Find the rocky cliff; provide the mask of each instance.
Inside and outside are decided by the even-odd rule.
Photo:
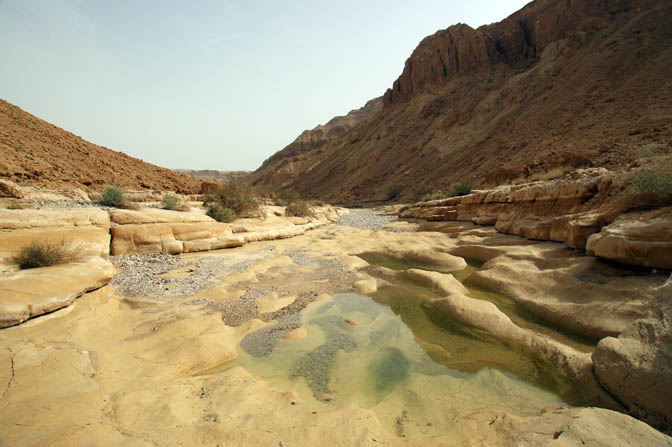
[[[406,62],[402,74],[385,94],[381,111],[343,133],[319,145],[318,149],[301,151],[284,148],[252,175],[257,184],[290,186],[305,195],[341,202],[363,202],[387,199],[393,191],[400,191],[399,198],[413,199],[420,188],[446,189],[461,179],[472,175],[478,185],[493,185],[557,168],[596,167],[618,167],[634,158],[639,147],[668,147],[672,131],[670,107],[672,96],[672,3],[646,0],[570,1],[536,0],[501,22],[474,29],[459,23],[424,39]]]
[[[107,185],[114,185],[134,189],[171,190],[186,193],[199,191],[201,182],[175,172],[91,143],[73,134],[40,119],[5,101],[0,99],[0,177],[20,184],[53,187],[75,187],[93,189],[100,189]]]

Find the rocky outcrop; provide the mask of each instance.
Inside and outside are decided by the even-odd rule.
[[[570,1],[536,0],[501,22],[476,29],[460,24],[440,31],[422,41],[409,58],[400,77],[386,93],[382,112],[313,150],[290,155],[284,151],[282,164],[267,163],[252,175],[257,183],[263,184],[279,177],[279,184],[295,189],[303,195],[339,203],[361,203],[391,200],[416,200],[421,189],[449,190],[452,184],[471,176],[478,186],[492,186],[562,168],[597,167],[621,168],[637,157],[636,147],[643,146],[669,149],[672,133],[667,105],[672,102],[671,66],[659,63],[672,58],[672,3],[648,0]]]
[[[114,268],[108,260],[110,239],[110,220],[107,212],[98,208],[82,208],[84,209],[0,210],[0,285],[0,327],[11,326],[67,306],[86,292],[100,288],[110,281],[114,273]],[[21,248],[34,242],[46,242],[60,244],[70,247],[75,257],[74,261],[67,264],[18,271],[11,259]]]
[[[17,325],[29,319],[69,306],[78,298],[86,293],[104,286],[112,279],[115,271],[111,263],[99,257],[90,257],[79,262],[1,274],[0,279],[0,294],[2,298],[0,305],[0,328]]]
[[[672,385],[672,278],[666,284],[658,289],[656,310],[651,317],[636,321],[616,338],[610,337],[601,340],[592,357],[595,367],[595,374],[602,386],[618,399],[633,415],[654,425],[669,430],[672,426],[672,400],[668,398]]]
[[[660,209],[644,212],[634,212],[621,215],[611,224],[602,228],[600,232],[589,236],[586,248],[588,254],[626,264],[667,269],[672,269],[672,206]]]
[[[622,182],[617,179],[625,174],[600,169],[588,169],[577,171],[561,179],[513,186],[506,186],[491,190],[475,191],[465,196],[417,203],[400,213],[400,217],[425,219],[429,221],[463,221],[481,225],[494,225],[497,232],[521,236],[533,240],[563,242],[571,248],[584,249],[591,255],[632,265],[666,269],[672,269],[672,207],[649,211],[620,214]]]
[[[182,213],[156,209],[146,209],[141,211],[115,210],[110,212],[112,225],[111,230],[112,240],[110,249],[112,255],[120,255],[138,253],[165,253],[174,254],[213,250],[241,246],[250,242],[279,239],[296,236],[327,222],[337,214],[330,206],[316,210],[316,218],[293,218],[279,217],[270,212],[265,219],[239,219],[229,224],[217,222],[201,212],[190,212]]]
[[[110,236],[109,232],[110,226],[109,216],[107,212],[98,208],[81,208],[83,209],[0,210],[0,272],[12,269],[10,258],[18,252],[20,248],[34,242],[46,241],[74,246],[78,256],[83,258],[93,256],[107,258],[109,252]]]

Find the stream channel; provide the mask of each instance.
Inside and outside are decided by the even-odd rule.
[[[292,389],[302,398],[328,410],[352,404],[360,407],[374,409],[381,423],[401,436],[432,436],[463,431],[459,420],[484,409],[505,411],[521,415],[533,415],[550,406],[584,405],[585,401],[576,387],[564,379],[551,367],[523,350],[505,344],[485,333],[438,316],[428,302],[440,296],[432,290],[383,275],[376,265],[394,269],[420,268],[437,271],[431,266],[423,266],[378,253],[364,253],[359,256],[371,264],[368,272],[391,283],[370,296],[347,293],[334,295],[331,299],[312,303],[299,313],[285,317],[275,324],[247,336],[240,344],[238,359],[226,367],[242,366],[253,374],[264,378],[280,389]],[[468,276],[480,267],[480,263],[471,260],[465,270],[451,273],[468,287],[471,297],[492,301],[517,324],[547,335],[584,352],[594,350],[594,342],[564,333],[531,315],[506,296],[469,285]],[[305,326],[309,335],[297,340],[282,338],[291,328]]]

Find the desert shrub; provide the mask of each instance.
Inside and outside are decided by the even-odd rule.
[[[254,214],[258,214],[260,206],[258,198],[253,188],[248,185],[243,179],[236,178],[218,187],[211,193],[206,195],[205,200],[205,205],[218,204],[225,208],[229,209],[239,216],[246,214],[250,215]]]
[[[15,203],[11,203],[7,205],[6,209],[15,210],[21,210],[25,208],[20,204],[16,203]]]
[[[79,247],[66,244],[64,242],[36,241],[32,241],[29,245],[22,247],[18,254],[9,259],[11,263],[18,266],[21,269],[26,269],[50,266],[60,264],[76,261],[79,257]]]
[[[275,206],[287,206],[301,199],[299,193],[294,190],[290,189],[285,189],[278,192],[274,201]]]
[[[401,208],[400,207],[399,213],[404,212],[410,209],[410,206],[406,205]]]
[[[436,192],[438,193],[431,193],[423,195],[420,199],[422,201],[428,201],[444,199],[446,195]]]
[[[206,214],[210,217],[219,222],[230,222],[234,220],[236,216],[233,210],[229,208],[225,207],[218,203],[212,203],[208,208]]]
[[[122,204],[124,199],[122,190],[116,187],[107,187],[103,192],[100,197],[100,204],[107,206],[112,206],[117,207]]]
[[[316,206],[324,206],[324,202],[320,200],[315,200],[317,201],[313,201],[313,205]]]
[[[178,197],[172,194],[168,193],[167,193],[162,196],[161,202],[163,208],[167,210],[174,210],[178,205],[179,201]]]
[[[461,196],[465,195],[470,194],[473,188],[473,179],[470,177],[459,182],[455,184],[451,187],[450,194],[452,196]]]
[[[313,217],[313,211],[311,205],[307,202],[300,200],[298,200],[286,206],[285,212],[286,216],[305,217]]]
[[[672,163],[668,162],[667,166],[663,165],[658,169],[654,170],[650,169],[642,169],[638,171],[630,178],[628,187],[626,191],[627,204],[629,208],[635,209],[639,208],[643,209],[663,206],[672,205]]]

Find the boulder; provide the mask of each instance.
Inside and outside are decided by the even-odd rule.
[[[604,388],[622,402],[631,414],[657,427],[672,427],[672,400],[669,395],[672,388],[672,279],[658,289],[658,307],[651,317],[636,321],[616,338],[610,337],[601,340],[592,356],[596,376]]]
[[[373,293],[377,291],[377,282],[375,278],[370,278],[368,279],[360,280],[354,283],[355,292],[362,295],[365,295]]]

